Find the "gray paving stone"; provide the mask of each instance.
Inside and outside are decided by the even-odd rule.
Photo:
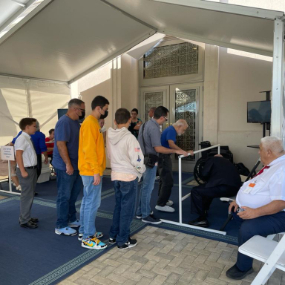
[[[236,262],[237,252],[237,246],[232,245],[195,236],[154,227],[148,226],[133,236],[138,240],[138,245],[132,249],[125,251],[121,251],[114,247],[95,260],[91,262],[58,284],[67,285],[107,285],[112,284],[137,285],[146,285],[151,284],[155,285],[166,284],[187,285],[185,284],[198,285],[249,285],[255,277],[262,265],[258,260],[253,262],[254,273],[250,274],[243,280],[238,281],[230,279],[226,277],[226,270]],[[267,285],[285,285],[285,273],[281,271],[276,270],[267,283]]]

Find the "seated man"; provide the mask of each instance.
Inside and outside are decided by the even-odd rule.
[[[218,154],[213,157],[209,158],[205,163],[204,167],[201,174],[208,180],[206,184],[197,186],[192,188],[190,197],[191,201],[191,213],[196,213],[200,216],[194,220],[189,222],[190,225],[198,226],[203,227],[208,227],[209,224],[206,218],[206,211],[208,211],[213,198],[222,197],[230,197],[235,196],[239,189],[241,185],[241,180],[237,170],[235,166],[227,159],[223,158],[223,156]]]
[[[271,234],[285,232],[285,154],[281,140],[276,137],[265,137],[261,139],[259,154],[262,162],[264,166],[254,178],[244,183],[238,192],[236,200],[229,205],[229,210],[233,212],[233,217],[240,225],[238,240],[239,247],[252,237],[258,235],[266,237]],[[243,279],[244,277],[252,272],[252,267],[253,259],[238,252],[237,263],[226,272],[227,277],[237,280]]]

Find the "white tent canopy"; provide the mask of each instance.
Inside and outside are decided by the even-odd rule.
[[[6,40],[0,39],[0,74],[6,74],[24,77],[45,79],[71,82],[95,68],[126,51],[156,32],[160,32],[166,34],[211,44],[267,55],[272,55],[273,43],[274,19],[283,16],[283,12],[271,11],[260,9],[196,0],[177,0],[172,2],[179,4],[187,4],[188,6],[170,4],[147,0],[110,0],[106,1],[94,0],[67,0],[53,1],[47,0],[40,3],[38,13],[22,26],[21,22],[16,25],[17,30],[5,36]]]
[[[27,17],[18,23],[6,34],[0,40],[0,75],[9,75],[27,78],[37,78],[61,81],[71,83],[91,71],[115,57],[125,52],[157,32],[173,36],[265,55],[273,55],[273,84],[272,88],[273,100],[272,105],[275,110],[272,120],[273,134],[281,135],[281,122],[283,118],[283,105],[281,101],[283,93],[283,51],[284,25],[283,21],[284,13],[276,11],[198,0],[53,0],[42,0],[41,4]]]

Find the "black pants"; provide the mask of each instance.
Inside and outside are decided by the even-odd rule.
[[[160,178],[158,197],[157,205],[160,206],[165,206],[170,197],[173,184],[172,162],[171,159],[170,154],[160,154],[160,157],[158,166]]]
[[[197,186],[192,188],[190,197],[191,199],[191,214],[195,213],[199,214],[200,217],[205,217],[205,211],[209,210],[210,205],[213,199],[213,198],[226,197],[231,197],[236,195],[238,191],[238,188],[233,188],[232,186],[222,185],[218,185],[220,186],[206,188],[206,184],[204,185]]]
[[[41,154],[37,154],[37,177],[38,179],[41,174],[42,164],[42,156]]]

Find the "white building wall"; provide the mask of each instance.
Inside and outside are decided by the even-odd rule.
[[[247,123],[247,102],[265,100],[265,93],[260,94],[259,91],[271,90],[272,68],[272,62],[260,59],[259,57],[255,58],[251,58],[246,56],[242,56],[230,53],[228,49],[224,48],[219,48],[219,86],[218,109],[218,142],[229,146],[234,155],[234,162],[242,162],[250,169],[258,158],[258,149],[247,148],[247,145],[258,145],[262,136],[263,130],[261,124],[253,123]]]

